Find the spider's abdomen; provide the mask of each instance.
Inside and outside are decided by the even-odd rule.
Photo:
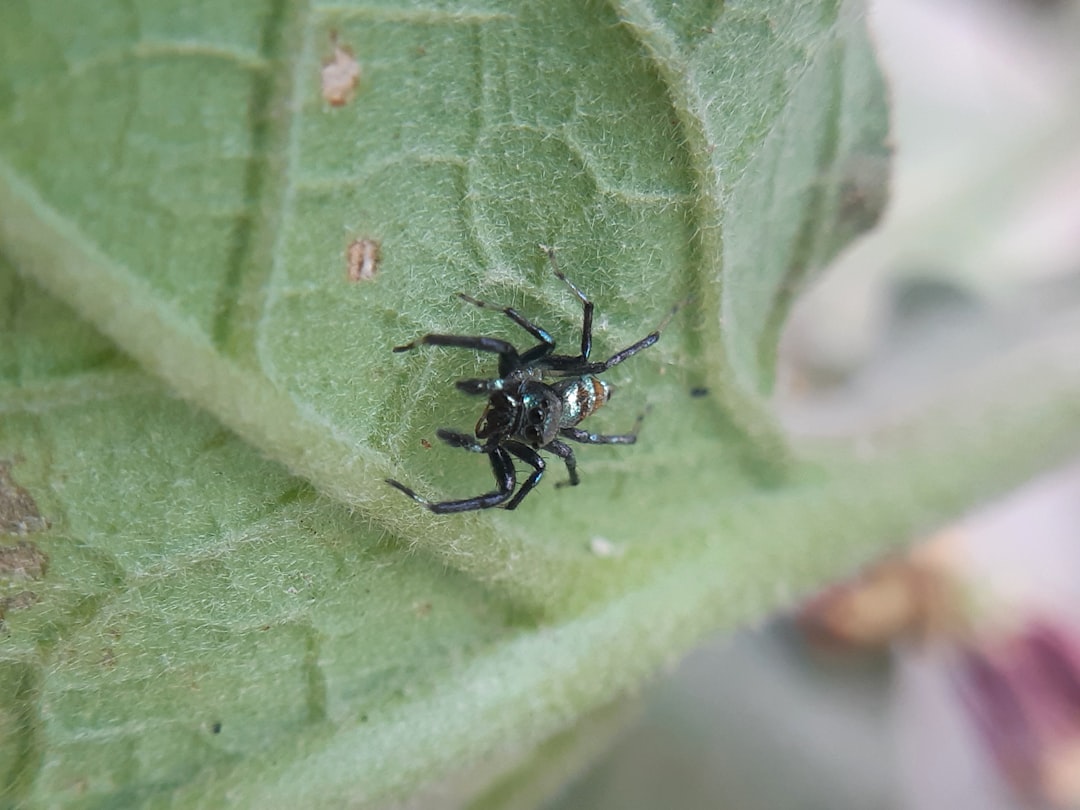
[[[585,376],[578,378],[563,380],[553,386],[558,392],[563,404],[562,414],[559,426],[561,428],[573,427],[598,410],[610,399],[613,389],[608,384],[594,376]]]

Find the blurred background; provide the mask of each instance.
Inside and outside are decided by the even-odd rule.
[[[888,809],[1080,807],[1080,463],[1078,459],[922,538],[912,538],[910,552],[878,562],[758,628],[708,643],[645,694],[624,735],[545,806],[551,810],[574,808],[877,808]],[[893,161],[889,207],[878,230],[856,243],[800,299],[784,339],[776,403],[791,432],[802,438],[859,438],[896,422],[970,375],[989,373],[1002,358],[1054,351],[1080,364],[1080,4],[1066,0],[877,0],[871,3],[871,25],[892,94]]]

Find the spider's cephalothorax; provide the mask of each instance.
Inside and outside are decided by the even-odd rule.
[[[509,390],[505,387],[492,393],[475,429],[476,439],[488,439],[494,437],[519,440],[535,449],[543,448],[555,441],[561,430],[573,427],[605,404],[611,396],[611,388],[604,382],[593,376],[557,380],[550,384],[535,379],[525,379]]]
[[[573,291],[584,307],[580,355],[554,355],[555,343],[551,335],[509,307],[496,307],[461,293],[460,298],[478,307],[500,311],[540,342],[521,354],[512,344],[497,338],[436,334],[427,334],[408,344],[393,348],[396,353],[427,345],[467,348],[499,355],[498,377],[491,379],[465,379],[455,385],[466,394],[488,396],[488,402],[476,426],[474,436],[447,429],[438,429],[437,436],[450,445],[489,456],[497,488],[489,493],[461,500],[430,502],[399,482],[388,478],[387,482],[435,513],[452,513],[497,507],[513,510],[540,481],[546,465],[538,450],[546,450],[565,460],[571,486],[579,483],[574,452],[561,438],[587,444],[634,444],[642,417],[638,418],[631,433],[612,435],[594,434],[576,426],[608,401],[613,389],[596,376],[656,343],[664,326],[678,308],[677,304],[654,332],[602,362],[589,362],[592,334],[593,303],[558,269],[553,249],[544,247],[555,275]],[[520,459],[534,469],[527,479],[518,487],[513,457]]]

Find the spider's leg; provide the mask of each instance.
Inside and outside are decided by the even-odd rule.
[[[569,481],[560,481],[555,484],[556,488],[560,488],[564,486],[576,486],[581,482],[577,473],[577,468],[575,456],[571,447],[562,442],[556,440],[546,445],[545,448],[564,460],[569,476]]]
[[[616,434],[612,435],[591,433],[581,429],[573,427],[562,428],[559,433],[566,438],[585,444],[622,444],[627,445],[636,443],[637,437],[645,416],[643,412],[636,419],[631,432],[624,434]]]
[[[406,344],[392,348],[394,353],[398,353],[415,349],[422,345],[426,345],[470,349],[477,351],[494,353],[500,356],[499,369],[500,376],[504,376],[520,366],[521,360],[515,347],[507,341],[492,337],[436,334],[426,334]]]
[[[485,453],[489,452],[489,448],[479,443],[473,435],[450,429],[444,428],[440,428],[435,432],[438,438],[453,447],[464,449],[476,453]]]
[[[426,334],[406,344],[394,347],[392,351],[398,353],[415,349],[422,345],[429,345],[470,349],[480,351],[517,356],[517,351],[513,345],[500,339],[491,337],[437,334]]]
[[[531,362],[550,353],[555,347],[555,341],[547,331],[528,320],[515,309],[492,304],[477,299],[464,293],[457,294],[464,301],[480,308],[500,312],[541,342],[521,355],[520,361],[522,365],[527,365]]]
[[[510,498],[516,485],[516,475],[510,455],[499,446],[483,451],[488,453],[496,483],[496,490],[476,497],[452,501],[432,502],[419,496],[411,489],[393,479],[386,479],[386,482],[436,514],[446,514],[485,509],[499,506]]]
[[[581,341],[581,353],[579,358],[581,362],[587,361],[591,350],[593,313],[594,305],[574,283],[559,269],[554,248],[549,246],[539,245],[540,249],[546,253],[555,275],[569,287],[583,304],[583,319]]]
[[[501,378],[489,379],[472,378],[460,380],[455,383],[455,387],[459,390],[470,395],[487,395],[504,387],[505,381]]]
[[[558,355],[550,355],[541,359],[535,366],[546,371],[550,371],[559,375],[574,376],[585,374],[596,373],[589,370],[601,365],[600,363],[586,363],[580,356]]]
[[[655,330],[642,339],[612,356],[603,362],[586,364],[582,365],[578,373],[587,374],[599,374],[624,361],[643,350],[652,346],[658,341],[661,334],[675,314],[687,303],[688,299],[674,305]]]
[[[526,445],[511,441],[503,445],[508,451],[534,468],[528,479],[523,483],[514,497],[504,508],[508,510],[514,510],[527,494],[538,484],[542,477],[545,469],[545,463],[542,457],[534,450]]]

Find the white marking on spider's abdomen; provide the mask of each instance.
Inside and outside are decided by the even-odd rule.
[[[608,384],[593,376],[587,376],[565,382],[561,392],[563,404],[563,410],[560,422],[560,427],[571,427],[575,426],[600,408],[609,400],[612,390]]]

